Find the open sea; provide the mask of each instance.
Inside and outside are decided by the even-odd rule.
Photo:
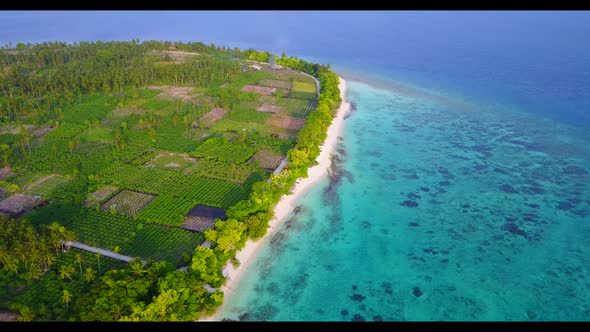
[[[330,63],[337,73],[349,81],[347,98],[355,104],[338,145],[336,172],[297,200],[302,211],[286,219],[264,247],[223,308],[221,318],[262,321],[555,321],[590,321],[590,42],[590,12],[331,12],[101,13],[0,13],[0,43],[47,40],[146,39],[201,40],[242,47],[252,47],[302,56],[306,59]],[[222,19],[230,23],[222,32],[206,28]],[[110,25],[103,24],[110,14],[113,18]]]

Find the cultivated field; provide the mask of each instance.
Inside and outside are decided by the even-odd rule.
[[[123,214],[130,217],[134,216],[142,209],[153,199],[154,199],[154,195],[137,192],[127,190],[123,190],[114,196],[102,205],[102,209],[105,211],[110,211],[113,209],[119,213]]]

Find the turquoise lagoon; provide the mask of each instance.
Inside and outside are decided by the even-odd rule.
[[[472,321],[590,320],[590,136],[587,130],[493,103],[476,103],[398,84],[375,83],[368,80],[349,80],[347,98],[357,106],[347,119],[345,131],[339,143],[334,173],[297,200],[302,211],[283,221],[277,232],[267,242],[222,309],[221,319],[265,321],[397,321],[465,320]]]

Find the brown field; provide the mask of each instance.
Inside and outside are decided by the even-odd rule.
[[[199,120],[207,125],[212,125],[216,122],[224,117],[224,115],[229,111],[221,108],[214,108],[214,109],[210,111],[204,115]]]
[[[194,97],[192,94],[195,88],[189,87],[167,86],[148,86],[147,88],[151,90],[157,90],[162,92],[156,97],[166,99],[170,99],[186,101],[191,101]]]
[[[54,129],[55,128],[47,127],[41,127],[39,128],[34,129],[31,131],[31,135],[35,137],[39,137],[44,135],[48,132]]]
[[[152,52],[157,55],[164,56],[169,55],[173,60],[172,64],[173,63],[175,64],[184,62],[188,58],[200,55],[200,53],[189,52],[177,51],[163,51],[153,50]]]
[[[264,104],[262,105],[256,109],[258,112],[262,112],[276,114],[282,114],[285,110],[283,107],[274,105]]]
[[[273,87],[269,87],[253,85],[246,85],[240,90],[243,92],[252,92],[263,95],[272,95],[275,91],[276,93],[277,88]]]
[[[267,125],[285,129],[298,130],[304,127],[305,123],[305,119],[283,116],[275,115],[271,115],[266,121]]]
[[[0,311],[0,321],[18,321],[18,317],[19,317],[18,313],[14,312],[6,311]]]
[[[42,202],[40,198],[33,196],[22,194],[15,194],[11,196],[0,202],[0,212],[10,215],[14,215],[22,213],[30,210]]]

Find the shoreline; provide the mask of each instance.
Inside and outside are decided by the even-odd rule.
[[[242,276],[249,267],[264,243],[275,233],[278,228],[279,224],[285,220],[295,207],[295,201],[318,181],[326,175],[331,165],[331,156],[336,147],[338,139],[341,135],[344,128],[344,122],[345,116],[350,112],[350,103],[345,99],[347,87],[347,83],[343,78],[339,76],[339,88],[342,101],[340,106],[337,110],[336,116],[332,121],[327,131],[327,137],[320,147],[320,153],[316,160],[318,164],[308,169],[308,177],[298,179],[291,189],[291,193],[282,196],[274,209],[274,215],[269,224],[268,230],[264,237],[256,241],[249,239],[246,243],[245,247],[236,254],[236,258],[239,260],[240,264],[237,268],[230,263],[226,266],[227,280],[226,284],[219,289],[224,292],[224,302],[216,311],[214,315],[197,321],[218,321],[222,318],[219,317],[221,310],[233,293],[233,289],[237,286]]]

